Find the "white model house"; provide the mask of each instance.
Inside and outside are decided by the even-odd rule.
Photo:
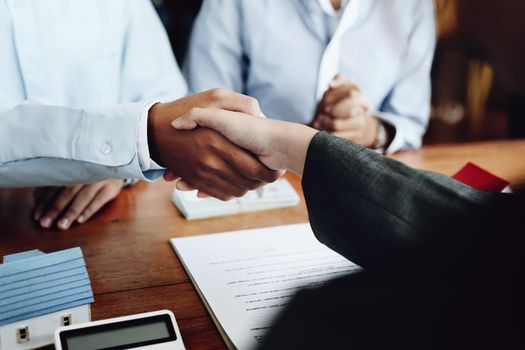
[[[13,350],[32,349],[54,343],[54,331],[60,326],[91,321],[90,305],[94,300],[91,285],[82,252],[79,247],[58,252],[48,254],[35,250],[3,257],[5,262],[0,265],[0,350]]]

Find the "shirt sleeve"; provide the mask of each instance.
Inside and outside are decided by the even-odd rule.
[[[402,149],[411,149],[420,147],[427,127],[430,113],[431,85],[430,73],[434,53],[436,38],[433,3],[429,0],[417,1],[414,17],[414,26],[409,38],[406,52],[400,66],[401,71],[397,82],[383,103],[376,117],[391,125],[395,128],[395,136],[386,151],[392,153]]]
[[[241,2],[237,0],[205,0],[194,25],[185,66],[184,72],[192,92],[200,92],[218,87],[223,87],[238,92],[243,92],[244,88],[243,71],[245,67],[243,57],[244,51],[242,41],[242,31]]]
[[[83,109],[30,103],[31,102],[15,105],[0,97],[2,104],[0,108],[0,187],[16,187],[66,185],[77,183],[88,183],[110,178],[130,178],[148,180],[156,179],[161,174],[143,172],[140,166],[137,147],[140,115],[148,109],[149,103],[133,103]]]
[[[397,161],[385,157],[351,142],[321,132],[316,135],[309,146],[302,182],[311,225],[316,236],[321,242],[350,260],[366,268],[382,267],[414,258],[423,253],[437,241],[449,233],[450,224],[502,195],[498,193],[478,191],[447,176],[413,169]],[[452,242],[456,239],[450,236]]]

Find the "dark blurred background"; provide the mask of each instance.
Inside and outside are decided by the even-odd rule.
[[[433,86],[432,112],[430,125],[425,140],[425,144],[525,137],[525,37],[525,1],[519,0],[434,0],[436,5],[436,19],[438,27],[438,42],[432,74]],[[198,0],[178,1],[174,0],[153,0],[168,31],[174,52],[180,65],[183,64],[193,21],[199,11],[202,1]]]
[[[184,61],[185,54],[188,46],[188,42],[193,22],[199,11],[203,0],[186,0],[182,1],[176,0],[152,0],[168,32],[172,46],[178,62],[181,67]]]

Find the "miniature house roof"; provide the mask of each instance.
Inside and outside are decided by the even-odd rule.
[[[79,247],[48,254],[43,253],[37,250],[5,256],[4,263],[0,265],[0,326],[18,321],[32,318],[91,303],[94,301],[91,285],[82,252]]]

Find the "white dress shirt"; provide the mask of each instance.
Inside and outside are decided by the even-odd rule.
[[[183,97],[188,90],[173,56],[166,34],[149,0],[0,0],[0,135],[0,187],[13,187],[68,184],[93,182],[109,178],[154,179],[161,175],[149,158],[147,138],[147,118],[149,109],[156,101],[167,101]]]
[[[265,114],[272,118],[309,124],[314,116],[319,99],[336,73],[357,83],[371,102],[376,117],[394,126],[397,133],[387,152],[420,147],[428,122],[430,107],[430,72],[435,43],[434,9],[432,0],[351,0],[343,3],[344,7],[336,13],[329,0],[205,0],[194,27],[185,72],[191,91],[197,92],[220,86],[250,95],[258,99]]]

